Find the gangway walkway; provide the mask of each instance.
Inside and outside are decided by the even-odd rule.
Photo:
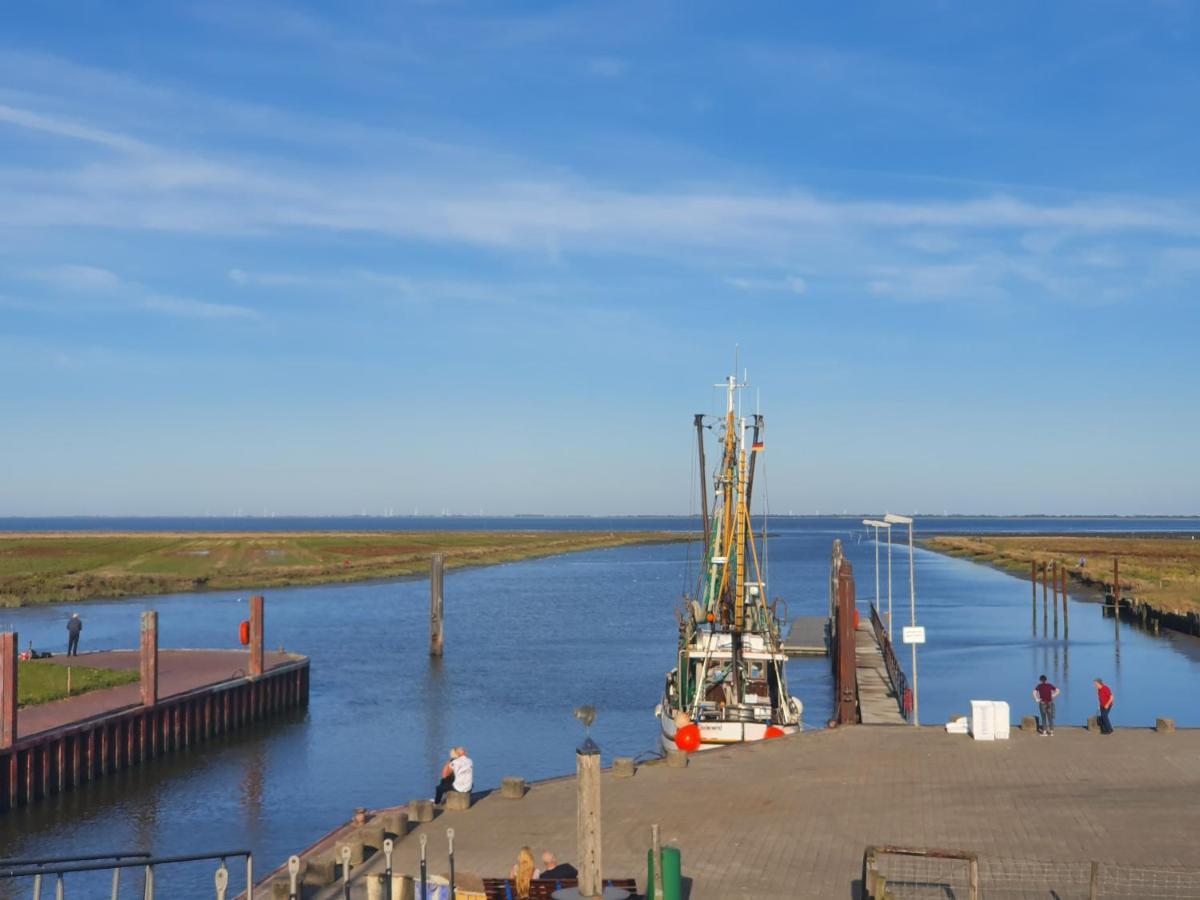
[[[783,643],[783,649],[790,656],[796,657],[811,656],[828,656],[830,627],[828,616],[801,616],[792,619],[788,633]]]
[[[862,724],[873,725],[902,725],[907,724],[901,710],[901,700],[895,693],[882,651],[869,618],[860,621],[856,629],[856,669],[859,705]]]

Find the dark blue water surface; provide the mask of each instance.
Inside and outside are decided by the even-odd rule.
[[[307,654],[313,659],[309,709],[0,817],[0,856],[138,848],[162,854],[242,846],[253,847],[259,869],[278,864],[348,817],[355,806],[389,806],[432,793],[434,777],[451,744],[465,744],[475,760],[478,786],[494,786],[508,773],[536,779],[570,772],[580,732],[571,708],[591,702],[600,713],[592,732],[607,758],[651,750],[658,734],[653,712],[667,669],[673,664],[676,636],[673,606],[690,581],[685,573],[691,548],[683,544],[612,549],[450,573],[446,577],[446,656],[439,662],[427,657],[427,580],[273,590],[267,594],[266,643]],[[1099,605],[1072,600],[1070,642],[1043,633],[1041,612],[1031,621],[1029,581],[918,549],[915,556],[917,620],[929,633],[919,657],[921,719],[940,723],[975,699],[1008,699],[1015,717],[1033,712],[1030,690],[1041,672],[1060,685],[1059,718],[1079,725],[1095,706],[1091,678],[1102,675],[1115,688],[1117,724],[1149,725],[1157,715],[1174,716],[1181,725],[1200,726],[1194,691],[1200,671],[1200,641],[1174,634],[1156,638],[1102,617]],[[134,647],[141,610],[158,609],[163,647],[234,647],[249,590],[0,610],[0,626],[51,650],[64,642],[66,617],[77,609],[84,619],[83,649]],[[0,519],[0,530],[188,530],[589,529],[689,529],[687,518],[349,518],[309,519]],[[767,561],[771,595],[784,597],[792,615],[824,615],[831,543],[840,537],[854,566],[862,609],[875,595],[874,545],[855,518],[775,518]],[[919,520],[917,532],[1200,532],[1198,519],[928,519]],[[829,662],[818,659],[789,662],[790,689],[805,702],[807,727],[821,727],[832,711]],[[896,631],[909,622],[907,548],[896,543],[893,564],[893,610]],[[200,895],[211,883],[211,870],[183,869],[158,876],[172,896]],[[102,886],[77,877],[67,896],[107,896]]]

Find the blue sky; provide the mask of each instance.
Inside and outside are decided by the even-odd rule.
[[[767,483],[772,509],[1071,513],[1200,513],[1194,449],[1200,441],[1197,287],[1200,283],[1200,21],[1192,3],[864,4],[851,10],[786,3],[370,3],[269,5],[241,2],[107,4],[80,0],[8,9],[0,48],[0,514],[344,513],[361,511],[607,513],[687,512],[691,488],[691,413],[718,408],[714,391],[738,346],[768,422]]]

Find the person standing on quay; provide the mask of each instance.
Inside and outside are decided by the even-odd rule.
[[[1099,705],[1098,723],[1102,734],[1113,734],[1113,729],[1109,716],[1114,701],[1113,692],[1100,678],[1095,678],[1094,683],[1097,689]]]
[[[1047,736],[1054,735],[1055,699],[1060,693],[1058,688],[1047,680],[1047,676],[1043,674],[1034,689],[1033,695],[1038,704],[1041,721],[1040,733]]]
[[[82,621],[77,613],[73,613],[66,626],[68,633],[68,645],[67,656],[78,656],[78,646],[80,635],[82,628]]]

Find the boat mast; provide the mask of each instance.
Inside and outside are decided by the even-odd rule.
[[[702,525],[706,552],[708,548],[709,534],[709,519],[707,489],[706,466],[703,435],[703,414],[695,414],[694,421],[697,437],[697,443],[699,459],[700,495],[702,507]]]

